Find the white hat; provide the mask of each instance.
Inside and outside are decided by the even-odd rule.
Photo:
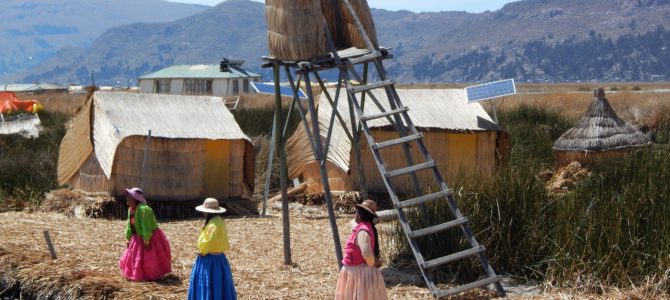
[[[203,204],[196,207],[195,209],[202,212],[209,213],[222,213],[226,212],[226,208],[220,207],[218,200],[214,198],[208,198],[204,200]]]

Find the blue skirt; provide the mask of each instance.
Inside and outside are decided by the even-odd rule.
[[[204,256],[198,255],[192,269],[188,294],[188,300],[225,300],[237,299],[237,295],[234,284],[229,262],[224,254],[209,254]]]

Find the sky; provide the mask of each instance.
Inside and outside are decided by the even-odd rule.
[[[374,8],[379,8],[389,10],[408,10],[416,12],[439,11],[465,11],[475,13],[483,12],[487,10],[494,11],[500,9],[507,3],[515,1],[513,0],[416,0],[412,1],[406,0],[368,0],[368,4]],[[219,4],[223,0],[168,0],[172,2],[193,3],[202,4],[212,6]],[[263,0],[255,0],[253,1],[264,2]]]

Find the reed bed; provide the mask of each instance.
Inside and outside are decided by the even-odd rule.
[[[633,295],[649,298],[668,297],[667,275],[670,271],[669,249],[670,241],[670,223],[667,216],[670,212],[670,188],[667,184],[670,174],[670,149],[667,138],[669,130],[667,105],[654,105],[654,100],[629,100],[650,103],[647,110],[652,114],[639,119],[646,120],[647,134],[653,135],[654,146],[618,157],[606,159],[588,166],[588,174],[576,182],[574,188],[562,193],[550,193],[545,189],[546,174],[554,173],[551,144],[565,130],[574,124],[575,118],[564,108],[536,103],[531,105],[524,103],[502,109],[498,113],[501,125],[512,134],[513,147],[509,165],[494,172],[494,176],[479,176],[475,174],[461,174],[449,178],[450,187],[454,188],[459,207],[469,219],[480,243],[487,246],[489,259],[499,273],[545,282],[544,289],[556,292],[567,291],[582,296],[634,290]],[[435,252],[453,252],[464,249],[466,245],[460,232],[455,231],[423,241],[424,246]],[[479,276],[476,262],[468,262],[441,269],[438,275],[443,281],[470,280]],[[452,219],[450,211],[443,204],[429,208],[431,218]],[[395,243],[401,253],[408,253],[403,237],[398,230]],[[420,214],[414,213],[411,220],[415,225],[421,222]],[[628,98],[630,93],[621,93]],[[395,259],[402,259],[402,254]]]
[[[45,192],[57,187],[56,178],[57,160],[60,141],[65,133],[65,122],[69,119],[66,114],[55,112],[44,112],[39,114],[42,124],[42,130],[38,138],[26,138],[17,134],[9,135],[0,135],[0,211],[24,206],[37,205]]]

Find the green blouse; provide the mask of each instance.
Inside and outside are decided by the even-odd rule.
[[[136,208],[134,216],[134,225],[135,233],[139,235],[144,241],[148,242],[151,238],[154,230],[158,228],[158,224],[153,211],[149,206],[143,203],[139,203]],[[128,213],[128,219],[126,229],[126,239],[130,240],[134,231],[131,229],[130,216],[131,212],[129,208]]]

